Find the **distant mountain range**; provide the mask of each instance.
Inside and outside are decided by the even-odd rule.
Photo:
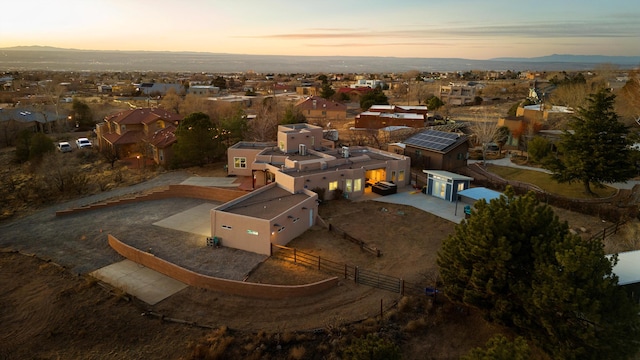
[[[57,71],[145,71],[168,72],[200,72],[227,73],[253,71],[264,73],[311,73],[316,72],[339,73],[364,73],[401,72],[413,70],[432,72],[444,72],[478,70],[547,71],[568,70],[566,71],[591,70],[602,64],[611,64],[623,69],[639,67],[640,63],[640,56],[562,55],[553,55],[531,58],[498,58],[486,60],[475,60],[455,58],[410,58],[355,56],[301,56],[255,55],[199,52],[123,51],[111,51],[83,50],[36,46],[19,46],[21,47],[0,48],[0,71],[48,70]]]

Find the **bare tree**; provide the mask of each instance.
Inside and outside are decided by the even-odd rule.
[[[281,115],[277,100],[272,98],[265,98],[263,102],[257,106],[257,111],[256,118],[249,122],[248,127],[248,137],[254,141],[272,141],[276,139],[277,135],[277,129]]]
[[[496,136],[498,132],[497,120],[490,120],[485,114],[483,117],[471,123],[470,128],[476,143],[477,144],[482,146],[483,164],[484,162],[486,167],[486,155],[487,147],[490,143],[495,142]]]
[[[634,122],[640,126],[640,71],[634,71],[629,74],[629,79],[625,85],[620,91],[620,96],[616,98],[616,111],[620,113],[621,115],[633,118]]]
[[[160,107],[179,114],[181,106],[183,101],[181,97],[179,96],[174,88],[170,88],[167,92],[163,97],[160,104]]]

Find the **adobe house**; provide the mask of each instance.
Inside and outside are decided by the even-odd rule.
[[[285,245],[313,225],[319,201],[332,199],[339,194],[345,198],[356,199],[371,191],[369,184],[381,181],[394,182],[399,189],[410,183],[410,159],[405,156],[367,147],[345,147],[334,149],[323,145],[323,132],[321,127],[308,124],[279,125],[277,143],[258,143],[240,142],[228,148],[228,171],[230,175],[251,176],[254,191],[242,197],[212,209],[212,237],[218,237],[223,245],[269,255],[272,244]],[[319,199],[317,193],[313,190],[323,193],[325,198]]]
[[[174,132],[183,117],[167,110],[156,108],[140,108],[121,112],[105,117],[104,122],[97,125],[96,130],[98,146],[101,151],[105,149],[113,149],[121,158],[139,154],[152,157],[159,165],[166,165],[172,154],[171,147],[176,140]],[[142,143],[149,145],[150,154],[144,154],[140,147]]]
[[[414,165],[423,169],[432,169],[450,171],[454,171],[459,168],[467,166],[467,160],[469,145],[468,136],[453,132],[447,132],[435,130],[425,130],[407,139],[403,142],[405,145],[404,154],[410,157],[411,161]]]
[[[424,128],[427,124],[428,110],[426,106],[412,106],[390,105],[372,105],[368,110],[357,115],[355,119],[355,128],[379,129],[391,126],[404,126],[416,128]]]

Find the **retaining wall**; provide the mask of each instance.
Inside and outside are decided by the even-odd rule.
[[[155,190],[149,193],[129,198],[126,198],[88,205],[82,207],[63,210],[56,212],[56,216],[62,216],[87,211],[132,203],[178,197],[194,198],[222,202],[224,203],[246,194],[246,191],[226,189],[213,187],[205,187],[190,185],[171,185],[167,188]]]
[[[116,252],[130,260],[194,287],[202,288],[237,295],[257,298],[272,299],[279,299],[308,296],[314,295],[335,287],[338,285],[338,278],[335,277],[314,283],[294,286],[263,284],[244,282],[213,277],[196,273],[154,256],[154,255],[140,250],[123,243],[109,233],[108,238],[108,243]]]

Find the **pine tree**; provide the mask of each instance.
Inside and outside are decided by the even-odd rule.
[[[618,116],[614,111],[614,103],[615,95],[609,93],[608,89],[603,89],[587,98],[588,107],[579,109],[571,124],[572,132],[566,131],[558,147],[562,150],[563,156],[546,163],[546,167],[553,172],[552,177],[560,182],[582,182],[586,194],[592,195],[591,184],[598,186],[607,183],[626,181],[635,175],[634,165],[630,160],[630,143],[627,127],[619,121]]]
[[[483,200],[477,202],[470,218],[457,225],[454,233],[444,241],[437,258],[445,294],[453,301],[479,309],[487,319],[511,327],[528,336],[555,358],[623,358],[636,351],[640,345],[636,340],[640,329],[637,307],[617,284],[618,279],[612,272],[612,261],[605,257],[602,243],[595,241],[588,241],[570,233],[566,222],[561,222],[549,206],[539,203],[532,192],[518,198],[510,186],[503,196],[488,203]]]
[[[180,123],[175,133],[177,141],[174,147],[174,161],[176,166],[195,165],[201,166],[215,159],[217,155],[216,149],[221,145],[221,141],[215,141],[216,132],[213,124],[209,116],[200,112],[187,115]]]

